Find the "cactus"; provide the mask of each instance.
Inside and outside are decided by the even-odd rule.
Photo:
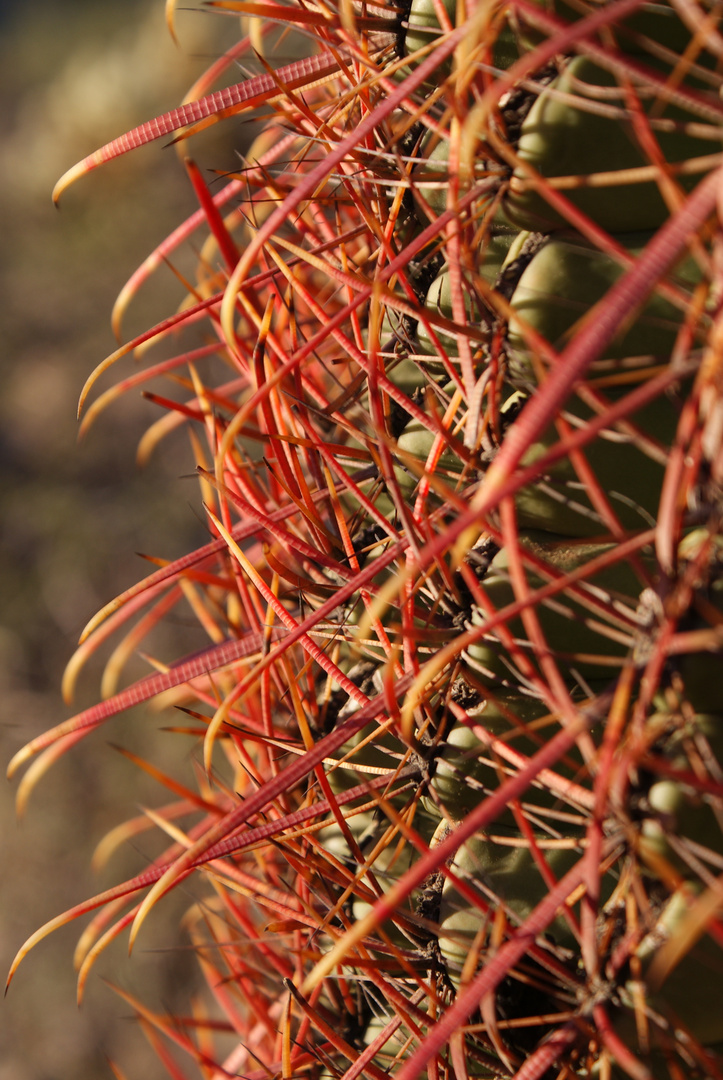
[[[634,0],[589,5],[412,1],[411,5],[214,2],[208,6],[301,28],[315,42],[308,59],[275,65],[226,90],[209,90],[224,65],[212,68],[201,97],[114,141],[68,171],[53,193],[130,149],[264,106],[262,128],[235,175],[214,193],[192,160],[186,165],[199,208],[122,289],[113,325],[158,264],[201,227],[208,233],[188,296],[176,312],[98,366],[80,395],[84,431],[120,394],[166,378],[176,391],[153,392],[165,414],[147,438],[146,451],[179,426],[188,428],[211,538],[205,546],[161,567],[109,604],[87,625],[68,687],[87,656],[148,606],[129,639],[137,647],[166,613],[187,603],[208,643],[51,729],[15,755],[10,774],[32,761],[19,790],[21,803],[52,760],[109,718],[168,691],[199,741],[199,792],[162,777],[178,800],[128,827],[165,830],[168,846],[146,871],[60,915],[23,945],[14,964],[55,927],[96,910],[79,948],[79,989],[104,946],[128,930],[133,944],[150,910],[192,873],[205,883],[205,897],[186,921],[213,999],[190,1024],[136,1007],[146,1026],[183,1049],[202,1076],[431,1077],[722,1076],[720,896],[723,698],[717,680],[721,656],[720,229],[723,43],[716,8],[697,1],[646,6]],[[90,402],[99,375],[142,346],[143,368]],[[173,358],[153,363],[146,348],[175,334]],[[237,1039],[222,1057],[215,1032]]]

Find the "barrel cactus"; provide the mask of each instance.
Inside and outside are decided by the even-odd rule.
[[[167,691],[190,713],[203,767],[199,792],[183,791],[153,819],[170,837],[165,852],[142,874],[60,916],[23,945],[16,962],[55,926],[96,910],[79,948],[80,986],[104,945],[128,930],[132,944],[148,912],[192,873],[207,883],[207,896],[186,921],[215,1004],[191,1026],[137,1010],[207,1075],[354,1077],[702,1077],[722,1075],[723,696],[719,687],[723,634],[721,323],[722,55],[718,8],[701,0],[544,4],[531,0],[414,0],[408,4],[214,1],[209,6],[303,31],[309,57],[281,65],[270,46],[261,73],[220,91],[211,86],[251,46],[248,38],[211,70],[192,101],[110,143],[67,172],[54,192],[128,150],[263,106],[258,137],[217,189],[187,160],[199,209],[155,251],[121,293],[113,324],[159,263],[204,228],[197,277],[176,313],[102,362],[81,394],[85,427],[123,392],[170,379],[148,446],[182,425],[189,431],[211,537],[205,546],[161,567],[103,609],[89,624],[73,668],[147,607],[131,639],[136,646],[169,611],[188,604],[207,644],[57,726],[16,755],[11,773],[28,763],[20,799],[57,755],[118,713]],[[97,377],[142,345],[143,367],[91,401]],[[148,346],[174,335],[173,357],[153,362]],[[235,1035],[232,1049],[213,1049],[218,1030]]]

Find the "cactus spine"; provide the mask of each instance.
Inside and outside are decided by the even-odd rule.
[[[219,370],[206,375],[182,348],[174,363],[191,367],[173,423],[190,427],[213,540],[204,548],[160,569],[105,610],[88,628],[86,653],[147,600],[154,613],[186,596],[212,643],[203,651],[62,724],[18,754],[13,770],[39,752],[47,759],[110,716],[171,686],[202,725],[203,795],[165,814],[191,814],[157,863],[136,879],[66,916],[126,897],[111,932],[99,916],[84,939],[85,959],[131,920],[133,938],[150,908],[192,871],[210,881],[208,906],[188,919],[217,1008],[240,1042],[218,1066],[234,1074],[332,1077],[503,1076],[719,1076],[722,1033],[719,875],[722,857],[721,658],[720,236],[716,215],[723,112],[717,9],[702,2],[544,6],[525,0],[490,5],[412,0],[411,5],[227,3],[212,6],[301,26],[316,39],[314,57],[142,127],[71,169],[56,190],[129,147],[264,103],[266,127],[227,187],[212,195],[191,167],[195,190],[209,235],[189,304],[150,338],[205,322]],[[181,1042],[207,1072],[212,1026]],[[174,367],[148,364],[137,385]],[[233,780],[214,780],[219,761]]]

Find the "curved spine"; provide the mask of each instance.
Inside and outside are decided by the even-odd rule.
[[[339,67],[337,60],[329,54],[320,54],[298,60],[281,68],[272,74],[266,73],[222,89],[173,109],[138,126],[108,143],[67,170],[55,185],[52,196],[53,202],[57,205],[62,194],[72,183],[94,169],[131,151],[206,118],[237,110],[254,108],[288,89],[307,87],[337,74]]]

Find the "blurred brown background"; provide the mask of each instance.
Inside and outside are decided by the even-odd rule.
[[[91,175],[66,194],[60,213],[50,203],[52,184],[69,165],[129,127],[177,104],[199,73],[237,36],[239,21],[202,12],[200,3],[178,5],[178,49],[165,29],[163,0],[65,0],[25,3],[0,3],[0,160],[2,393],[0,397],[0,729],[2,767],[25,741],[97,699],[100,660],[84,671],[72,709],[60,701],[59,680],[83,626],[96,609],[148,570],[136,551],[172,558],[205,539],[186,444],[179,435],[141,473],[134,460],[138,437],[159,412],[135,395],[114,406],[79,447],[74,412],[85,375],[115,347],[108,320],[112,303],[128,274],[195,205],[175,150],[156,144]],[[165,793],[109,747],[110,739],[147,755],[172,755],[176,772],[189,778],[193,747],[179,748],[152,710],[138,710],[103,727],[47,773],[20,823],[13,806],[16,783],[2,785],[0,852],[0,966],[4,975],[17,948],[42,921],[141,868],[157,849],[139,842],[95,876],[88,867],[93,848],[106,832],[145,805],[162,805]],[[0,1011],[0,1080],[94,1080],[113,1076],[107,1058],[116,1061],[129,1079],[165,1076],[125,1004],[102,982],[99,973],[158,1008],[186,1008],[197,975],[193,957],[179,944],[178,915],[190,901],[188,893],[156,915],[129,962],[126,938],[110,951],[90,980],[84,1005],[76,1009],[72,950],[87,918],[41,942],[22,965]],[[178,283],[165,269],[131,310],[125,328],[127,337],[171,312],[182,297]],[[230,167],[234,140],[244,141],[244,127],[231,123],[192,149],[200,164]],[[152,641],[156,654],[168,659],[200,643],[180,617]],[[147,671],[139,661],[127,677]]]

